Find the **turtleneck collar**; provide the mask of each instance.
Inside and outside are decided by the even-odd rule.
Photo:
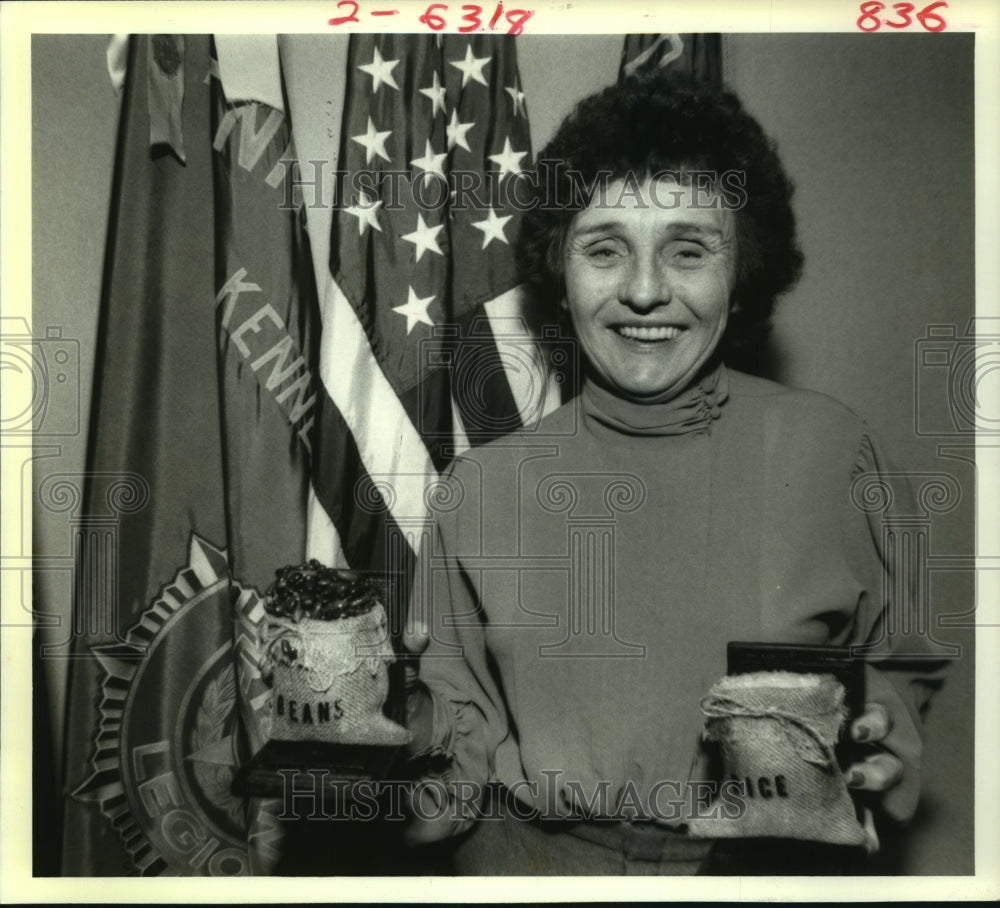
[[[588,379],[584,380],[581,399],[584,417],[621,434],[636,436],[659,436],[707,433],[713,421],[721,416],[721,407],[728,397],[728,378],[724,364],[718,362],[703,373],[692,385],[668,402],[656,404],[643,404],[620,398]]]

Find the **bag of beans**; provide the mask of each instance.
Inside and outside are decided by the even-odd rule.
[[[382,711],[389,693],[388,665],[395,659],[388,632],[380,584],[357,573],[326,568],[314,561],[302,566],[281,569],[265,597],[266,618],[260,633],[265,662],[273,688],[270,717],[272,738],[287,741],[312,741],[356,745],[400,745],[410,742],[410,732],[387,717]]]

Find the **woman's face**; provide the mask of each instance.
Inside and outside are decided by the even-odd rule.
[[[668,401],[686,388],[717,347],[727,323],[736,268],[735,227],[733,211],[719,207],[717,198],[670,181],[644,182],[639,193],[622,195],[623,181],[611,182],[603,205],[598,197],[572,220],[564,248],[565,299],[561,302],[568,311],[595,378],[618,396],[647,404]]]

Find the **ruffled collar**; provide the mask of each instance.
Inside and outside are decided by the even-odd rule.
[[[713,421],[721,417],[721,407],[728,397],[728,376],[724,365],[720,362],[704,372],[695,383],[669,402],[658,404],[642,404],[620,398],[586,378],[581,393],[581,403],[585,418],[621,434],[636,436],[665,436],[708,432]]]

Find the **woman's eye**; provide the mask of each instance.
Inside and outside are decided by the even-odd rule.
[[[679,248],[675,253],[676,258],[683,264],[690,265],[696,264],[704,258],[706,252],[701,246],[690,244]]]
[[[592,246],[587,247],[586,253],[588,262],[596,268],[611,268],[622,258],[623,250],[613,243],[596,243]]]

